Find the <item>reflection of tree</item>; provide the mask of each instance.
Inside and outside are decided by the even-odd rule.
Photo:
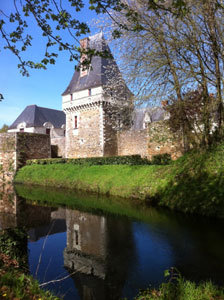
[[[102,299],[119,299],[122,295],[122,291],[128,270],[128,264],[130,264],[130,257],[132,256],[134,249],[131,225],[129,221],[122,219],[118,220],[111,217],[107,217],[99,216],[72,210],[67,210],[66,218],[67,228],[67,246],[64,252],[64,264],[68,269],[71,274],[77,271],[72,277],[79,292],[81,299],[89,300]]]

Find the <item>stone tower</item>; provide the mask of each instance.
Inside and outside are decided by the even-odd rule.
[[[123,79],[114,58],[103,58],[99,56],[94,56],[91,61],[91,65],[88,69],[83,67],[77,68],[68,86],[62,95],[62,104],[63,110],[66,114],[66,157],[70,158],[106,156],[117,155],[117,130],[124,126],[128,122],[131,104],[132,95],[130,91],[127,87]],[[80,41],[81,47],[85,49],[88,48],[111,53],[109,48],[101,32],[93,36],[84,39]],[[86,57],[81,56],[81,61]]]

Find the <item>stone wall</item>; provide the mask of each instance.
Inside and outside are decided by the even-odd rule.
[[[102,121],[102,114],[101,107],[94,107],[92,108],[67,114],[66,119],[66,157],[71,158],[86,157],[90,157],[103,156],[103,144]],[[78,128],[74,128],[74,118],[76,115],[78,118]]]
[[[148,157],[150,160],[154,155],[167,153],[171,154],[172,159],[176,159],[181,156],[183,151],[180,136],[171,132],[168,126],[167,121],[161,121],[157,122],[154,122],[148,125],[148,128],[139,131],[131,130],[121,131],[117,133],[118,139],[118,155],[131,155],[138,154],[144,157]]]
[[[57,156],[60,157],[65,157],[65,137],[59,137],[55,138],[51,138],[51,145],[57,146]]]
[[[111,156],[118,155],[118,149],[117,136],[117,132],[115,129],[115,120],[111,118],[111,108],[109,107],[105,107],[103,113],[104,111],[103,120],[103,130],[104,150],[104,156]]]
[[[148,157],[151,159],[154,155],[167,153],[171,154],[172,159],[176,159],[182,155],[183,150],[181,140],[179,135],[171,132],[167,121],[161,121],[157,122],[154,122],[148,125]]]
[[[44,134],[24,133],[2,133],[0,136],[0,184],[6,183],[12,181],[16,170],[24,165],[28,159],[41,158],[50,158],[51,154],[50,137]]]
[[[6,183],[12,180],[13,177],[15,173],[17,167],[16,156],[17,158],[16,149],[16,134],[14,133],[1,133],[0,136],[0,184]]]
[[[147,157],[148,155],[148,133],[147,129],[146,129],[138,131],[133,130],[129,130],[123,131],[118,132],[117,136],[118,140],[118,155],[130,155],[139,154],[143,157]]]
[[[19,168],[24,165],[25,165],[26,161],[26,160],[33,159],[50,158],[51,156],[51,151],[50,136],[45,134],[27,133],[18,133],[16,134],[17,140],[16,144],[17,160],[17,168]]]

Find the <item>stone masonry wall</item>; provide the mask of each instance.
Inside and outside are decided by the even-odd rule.
[[[16,134],[14,133],[1,133],[0,136],[0,185],[1,185],[13,180],[12,179],[15,173],[17,165],[16,164]]]
[[[27,133],[22,132],[24,133],[17,133],[17,145],[16,149],[17,153],[17,168],[19,168],[25,164],[27,159],[33,159],[50,158],[51,156],[51,151],[50,136],[45,134]]]
[[[148,128],[143,130],[137,131],[132,130],[122,131],[118,132],[118,155],[131,155],[138,154],[144,157],[148,157],[150,160],[154,155],[167,153],[171,154],[172,159],[176,159],[181,156],[183,151],[182,146],[179,135],[171,132],[168,126],[167,121],[160,121],[158,122],[154,122],[148,125]]]
[[[137,131],[131,130],[122,131],[118,132],[117,136],[118,138],[118,155],[130,155],[139,154],[143,157],[147,157],[148,155],[148,133],[146,128],[145,130],[141,130]]]
[[[103,156],[103,138],[101,130],[102,130],[102,116],[100,111],[101,107],[94,107],[87,110],[79,111],[78,113],[74,112],[66,115],[66,157],[70,158],[87,157],[92,157]],[[78,114],[78,128],[74,130],[73,117]]]
[[[175,134],[171,132],[167,121],[160,121],[158,122],[154,122],[150,124],[149,123],[148,130],[149,135],[148,142],[148,157],[151,158],[155,155],[160,154],[168,153],[171,154],[172,159],[176,159],[182,155],[182,151],[183,151],[182,147],[181,140],[178,134]]]
[[[57,147],[57,156],[61,157],[65,157],[65,137],[58,137],[56,138],[51,138],[51,145],[56,145]]]
[[[118,148],[117,137],[117,133],[115,129],[115,120],[112,119],[110,115],[111,108],[104,108],[104,126],[103,130],[104,134],[104,156],[113,156],[118,155]]]
[[[2,133],[0,136],[0,185],[12,181],[15,173],[17,169],[25,165],[27,159],[40,158],[50,158],[51,156],[50,138],[49,135],[38,134],[32,133]]]

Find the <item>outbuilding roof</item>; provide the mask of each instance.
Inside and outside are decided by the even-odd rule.
[[[13,123],[9,128],[10,129],[16,129],[19,124],[24,122],[26,123],[26,127],[42,127],[44,123],[49,122],[55,127],[53,128],[61,128],[62,125],[65,124],[65,114],[63,111],[52,109],[36,106],[38,105],[28,105],[24,110]]]
[[[62,96],[70,94],[79,91],[95,87],[111,85],[111,82],[113,78],[118,80],[122,78],[121,74],[115,60],[112,58],[103,58],[99,56],[93,56],[91,62],[91,67],[87,74],[87,75],[80,77],[80,70],[76,70],[68,86],[64,92],[63,92]],[[106,51],[112,56],[110,49],[107,44],[103,36],[102,32],[95,35],[89,37],[89,48],[94,49],[101,52]],[[130,93],[124,82],[122,86],[125,86]]]
[[[144,122],[150,123],[159,121],[164,120],[168,118],[167,113],[162,107],[147,107],[145,108],[135,109],[133,113],[132,122],[133,122],[132,129],[133,130],[142,130],[144,127]]]

